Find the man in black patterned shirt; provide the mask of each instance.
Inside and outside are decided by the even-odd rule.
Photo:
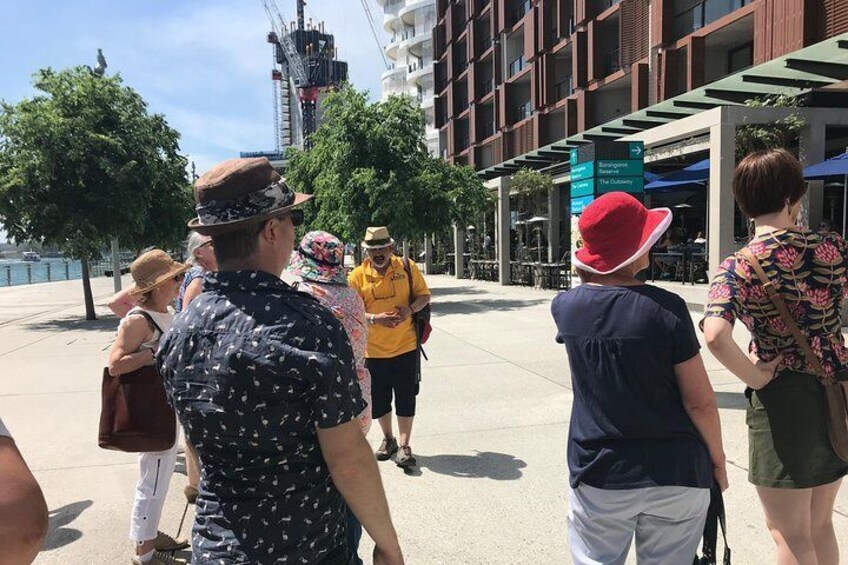
[[[161,344],[157,360],[166,388],[189,438],[199,452],[202,470],[193,539],[194,564],[288,563],[326,565],[346,565],[350,559],[345,543],[345,506],[346,502],[375,541],[374,564],[402,565],[403,560],[374,458],[359,428],[357,416],[364,408],[357,380],[352,349],[343,328],[331,313],[307,296],[293,290],[277,277],[288,262],[294,243],[294,227],[304,220],[298,208],[309,196],[293,193],[265,159],[235,159],[219,164],[198,180],[195,187],[198,216],[188,227],[211,236],[220,271],[206,275],[203,291],[176,320]]]

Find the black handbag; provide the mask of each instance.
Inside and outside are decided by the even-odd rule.
[[[703,536],[702,557],[695,556],[693,565],[717,565],[717,547],[718,529],[721,528],[722,537],[724,542],[723,565],[731,565],[731,551],[727,542],[726,518],[723,497],[720,487],[716,483],[711,489],[711,496]]]

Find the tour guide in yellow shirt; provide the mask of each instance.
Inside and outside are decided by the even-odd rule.
[[[385,461],[398,451],[396,462],[399,467],[410,467],[416,464],[409,444],[416,404],[418,347],[411,316],[430,303],[430,292],[422,275],[413,261],[408,262],[412,278],[412,301],[410,295],[410,287],[403,260],[393,254],[394,241],[385,227],[368,227],[362,244],[367,254],[364,262],[350,273],[348,282],[360,295],[364,301],[369,328],[366,356],[366,365],[372,377],[372,416],[378,420],[385,437],[376,453],[377,460]],[[393,393],[398,422],[400,445],[393,435],[392,424],[392,397]]]

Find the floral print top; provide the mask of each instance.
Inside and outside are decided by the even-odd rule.
[[[754,239],[748,246],[758,259],[767,275],[777,286],[781,296],[800,329],[809,339],[812,348],[819,357],[826,375],[833,376],[840,372],[848,362],[848,355],[842,334],[841,307],[848,294],[848,279],[846,275],[846,242],[835,233],[811,231],[799,228],[777,230]],[[782,353],[784,357],[780,367],[814,374],[784,322],[768,297],[754,270],[740,254],[736,253],[724,261],[713,279],[704,317],[722,317],[732,324],[738,317],[752,334],[751,351],[767,362]]]
[[[364,304],[358,293],[346,285],[317,283],[309,281],[304,281],[297,284],[297,289],[308,293],[315,298],[324,306],[331,311],[342,324],[350,340],[355,358],[357,375],[363,399],[368,405],[359,417],[363,433],[367,435],[371,425],[371,379],[369,371],[365,366],[365,359],[368,331]]]

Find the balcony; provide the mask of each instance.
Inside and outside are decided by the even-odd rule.
[[[492,37],[484,37],[478,44],[478,52],[482,54],[489,50],[492,46],[493,42],[492,41]]]
[[[523,70],[526,66],[526,61],[523,54],[516,59],[509,64],[508,73],[509,78],[514,76]]]
[[[695,5],[675,14],[673,22],[673,32],[675,39],[680,39],[745,6],[753,2],[755,0],[702,0]]]
[[[467,133],[457,138],[457,145],[456,152],[459,153],[463,151],[468,148],[470,141],[469,135]]]
[[[481,98],[485,97],[495,89],[495,82],[493,78],[486,78],[488,79],[481,80],[478,84],[478,97]]]
[[[486,139],[496,134],[497,132],[496,128],[496,124],[494,120],[483,123],[481,127],[482,138]]]
[[[568,76],[555,84],[555,100],[559,101],[570,96],[573,92],[572,80],[572,76]]]
[[[620,60],[620,52],[618,48],[606,53],[603,59],[603,64],[604,76],[608,76],[620,70],[621,69]]]
[[[454,111],[455,109],[455,115],[457,116],[463,113],[469,108],[469,104],[468,99],[460,98],[456,100]]]
[[[532,110],[530,101],[528,101],[516,107],[514,107],[511,113],[513,123],[517,123],[531,116]]]
[[[468,60],[467,55],[456,60],[454,66],[454,75],[457,76],[461,75],[467,69],[468,65]],[[464,54],[464,48],[463,51]]]
[[[478,11],[480,11],[481,12],[491,4],[491,0],[477,0],[477,5]]]
[[[532,5],[530,0],[522,0],[518,5],[512,12],[513,20],[513,24],[518,23],[530,10]]]

